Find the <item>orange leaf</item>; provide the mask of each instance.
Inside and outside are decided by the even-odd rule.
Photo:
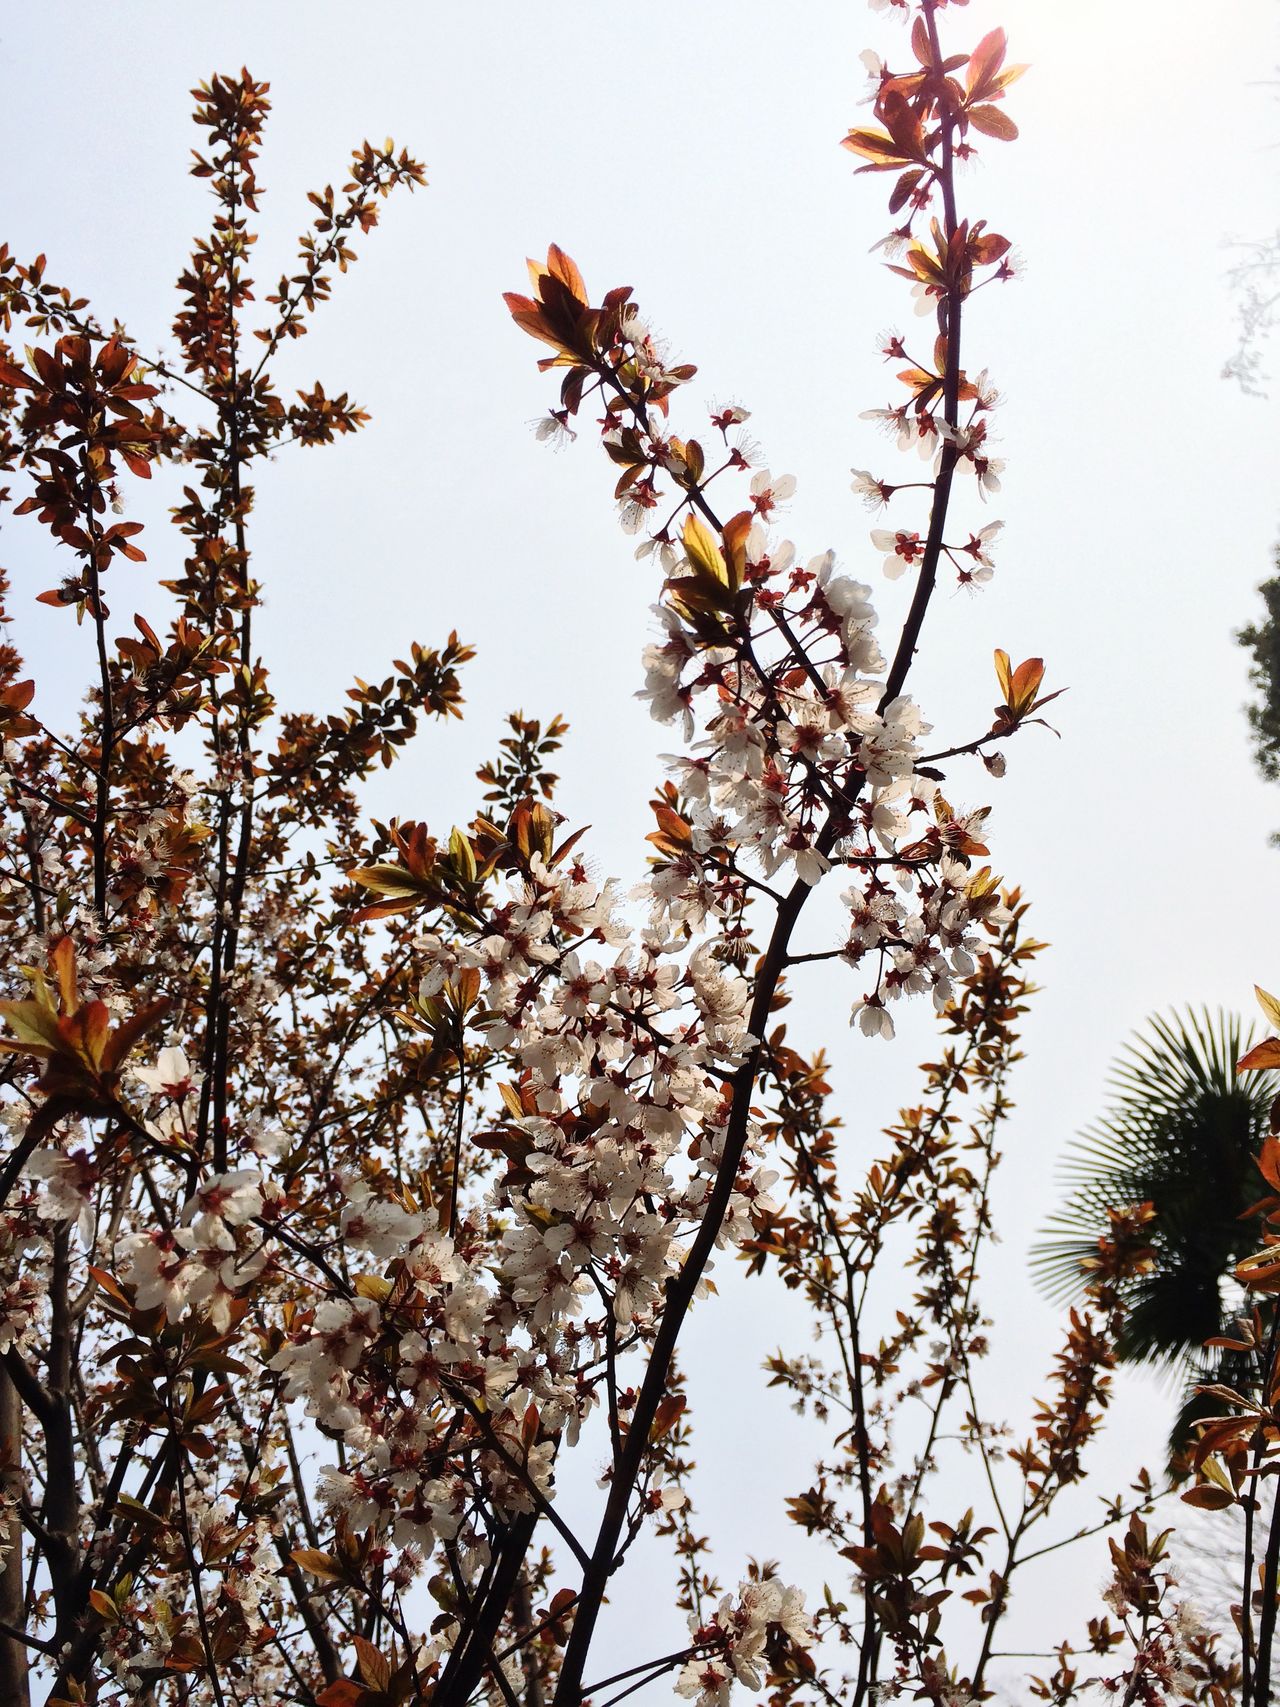
[[[1012,691],[1009,697],[1010,708],[1020,717],[1032,708],[1044,677],[1045,669],[1044,661],[1039,658],[1032,658],[1021,663],[1014,672],[1012,680]]]
[[[887,133],[865,129],[856,129],[849,132],[840,145],[852,152],[878,164],[896,166],[909,157],[903,155],[897,143]]]
[[[197,1633],[181,1633],[173,1641],[164,1660],[165,1669],[172,1671],[199,1670],[204,1668],[206,1663],[205,1649]]]
[[[34,383],[24,370],[5,359],[0,358],[0,384],[12,389],[33,388]]]
[[[315,1549],[304,1548],[293,1550],[290,1555],[291,1559],[304,1570],[322,1580],[331,1581],[343,1581],[342,1569],[337,1559],[331,1554]]]
[[[353,1638],[361,1679],[374,1691],[385,1692],[389,1689],[391,1680],[391,1667],[385,1655],[375,1646],[357,1633]]]
[[[1275,1190],[1280,1191],[1280,1139],[1270,1135],[1264,1142],[1257,1160],[1257,1165],[1264,1178]]]
[[[1010,657],[1008,653],[1002,649],[996,649],[994,653],[994,664],[1002,696],[1006,704],[1010,702],[1012,678]]]
[[[988,233],[975,237],[970,246],[970,254],[975,265],[984,266],[999,260],[1010,248],[1009,240],[998,233]]]
[[[548,251],[547,270],[564,284],[582,305],[586,306],[588,301],[584,281],[575,263],[558,245],[552,244]]]
[[[726,522],[721,530],[731,587],[740,588],[745,578],[746,562],[746,544],[754,518],[753,511],[743,511],[737,513]]]
[[[975,129],[995,139],[1011,141],[1018,137],[1018,126],[999,108],[988,103],[968,108],[966,116]]]
[[[119,1284],[109,1272],[91,1265],[87,1265],[89,1273],[103,1290],[123,1306],[129,1307],[131,1302]]]
[[[119,1611],[115,1604],[108,1595],[100,1590],[95,1589],[90,1591],[90,1604],[94,1611],[105,1620],[111,1623],[119,1622]]]
[[[650,1443],[656,1442],[669,1432],[686,1408],[687,1400],[683,1394],[669,1394],[661,1400],[656,1408],[648,1436]]]
[[[136,1042],[171,1010],[172,1004],[170,999],[162,998],[145,1007],[125,1021],[111,1034],[103,1049],[101,1060],[106,1070],[110,1072],[116,1071]],[[102,1007],[101,1003],[92,1003],[91,1008]],[[104,1007],[104,1024],[107,1012]]]
[[[717,536],[698,515],[691,512],[685,521],[682,538],[687,555],[696,572],[722,586],[731,586],[731,580]]]
[[[356,1707],[371,1693],[361,1684],[349,1679],[340,1679],[328,1685],[315,1699],[318,1707]]]
[[[73,940],[68,936],[62,936],[49,954],[49,965],[57,983],[63,1009],[68,1012],[74,1011],[78,1004],[75,949]]]
[[[674,809],[660,802],[653,802],[652,807],[659,824],[658,831],[651,833],[646,839],[652,841],[664,851],[677,853],[690,846],[692,838],[691,827]]]
[[[548,328],[540,308],[525,298],[516,297],[509,293],[503,293],[515,322],[536,338],[553,346],[558,350],[562,348],[561,340]]]
[[[1236,1072],[1253,1071],[1271,1068],[1280,1068],[1280,1038],[1271,1038],[1257,1045],[1246,1053],[1236,1064]]]
[[[1221,1510],[1236,1503],[1234,1495],[1222,1488],[1207,1483],[1196,1486],[1183,1493],[1181,1497],[1183,1502],[1194,1507],[1211,1510]]]
[[[982,38],[970,57],[967,74],[967,86],[970,92],[979,89],[986,93],[991,81],[1002,65],[1007,49],[1007,39],[1003,28],[996,28]]]

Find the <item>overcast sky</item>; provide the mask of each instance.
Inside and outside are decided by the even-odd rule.
[[[671,742],[632,698],[656,585],[614,523],[611,472],[589,435],[558,456],[535,443],[529,426],[554,393],[499,299],[553,239],[577,258],[593,293],[627,282],[679,357],[699,364],[677,422],[696,432],[703,401],[741,401],[770,467],[800,480],[785,528],[804,557],[832,545],[850,570],[879,581],[868,516],[848,489],[851,464],[894,478],[903,461],[858,413],[891,399],[875,335],[912,320],[906,291],[867,251],[886,228],[881,179],[859,176],[837,142],[859,113],[866,45],[902,59],[899,31],[858,3],[521,4],[187,4],[58,2],[0,14],[7,87],[0,111],[4,238],[150,347],[167,345],[175,274],[210,204],[186,169],[191,85],[244,64],[272,85],[257,276],[274,283],[306,219],[305,189],[341,180],[351,146],[390,133],[428,162],[430,189],[399,199],[280,378],[350,390],[374,415],[369,431],[329,451],[287,453],[259,484],[255,571],[267,589],[261,635],[282,706],[326,710],[415,638],[433,644],[454,628],[480,652],[466,679],[467,723],[429,731],[372,805],[445,825],[472,810],[474,767],[494,749],[508,708],[570,719],[561,802],[603,871],[639,875],[656,754]],[[961,210],[1010,236],[1028,265],[1017,285],[982,293],[966,326],[966,365],[987,367],[1009,400],[994,422],[1008,463],[1004,492],[971,521],[1005,520],[996,580],[976,598],[945,591],[935,602],[911,688],[947,745],[984,729],[994,698],[991,649],[1046,656],[1061,739],[1033,730],[1015,742],[1003,784],[976,770],[948,790],[965,807],[991,801],[993,863],[1033,899],[1035,932],[1049,939],[996,1206],[1005,1241],[989,1267],[985,1299],[997,1322],[987,1388],[1022,1425],[1054,1344],[1054,1315],[1029,1290],[1024,1249],[1053,1202],[1054,1157],[1100,1107],[1108,1059],[1150,1010],[1188,1001],[1248,1008],[1252,982],[1280,982],[1279,854],[1267,848],[1280,800],[1252,771],[1242,713],[1246,665],[1231,632],[1254,616],[1277,533],[1276,404],[1242,398],[1218,373],[1233,344],[1224,240],[1274,226],[1280,110],[1266,81],[1280,57],[1273,0],[1231,0],[1212,8],[1152,0],[978,0],[944,19],[944,39],[967,46],[998,22],[1033,72],[1011,92],[1021,141],[989,144],[961,185]],[[734,1286],[696,1321],[688,1354],[706,1459],[722,1458],[697,1492],[723,1576],[735,1581],[746,1554],[780,1555],[812,1592],[822,1578],[779,1506],[809,1481],[807,1454],[776,1394],[758,1400],[758,1360],[778,1343],[803,1348],[798,1319],[770,1294]],[[914,1100],[931,1033],[922,1011],[889,1047],[848,1033],[849,981],[833,975],[795,1003],[793,1029],[834,1049],[842,1112],[859,1155],[900,1103]],[[88,658],[68,658],[66,620],[24,599],[51,583],[32,528],[11,524],[2,543],[33,659],[77,684]],[[1110,1493],[1160,1452],[1165,1399],[1126,1376],[1095,1491]],[[1018,1646],[1055,1640],[1092,1606],[1102,1567],[1096,1556],[1016,1604]],[[886,625],[905,611],[909,585],[878,585]],[[178,543],[155,526],[146,541],[155,565]],[[113,607],[126,616],[131,598],[115,569]],[[738,1431],[727,1475],[719,1442]]]

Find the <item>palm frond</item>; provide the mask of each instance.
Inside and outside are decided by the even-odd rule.
[[[1132,1360],[1171,1365],[1188,1362],[1222,1323],[1222,1281],[1255,1240],[1241,1214],[1260,1193],[1254,1161],[1268,1128],[1270,1106],[1277,1089],[1274,1075],[1235,1076],[1235,1063],[1250,1044],[1253,1029],[1235,1015],[1192,1009],[1151,1017],[1124,1050],[1109,1074],[1110,1104],[1100,1119],[1076,1138],[1059,1172],[1065,1200],[1031,1250],[1031,1268],[1039,1287],[1058,1303],[1082,1294],[1087,1280],[1081,1265],[1106,1227],[1108,1208],[1150,1201],[1156,1213],[1150,1227],[1156,1259],[1151,1273],[1132,1279],[1124,1291],[1128,1314],[1120,1355]]]

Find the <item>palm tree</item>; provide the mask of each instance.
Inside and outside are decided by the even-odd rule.
[[[1187,1442],[1192,1421],[1214,1407],[1193,1392],[1200,1382],[1230,1379],[1230,1356],[1204,1352],[1203,1341],[1219,1332],[1233,1314],[1233,1268],[1258,1243],[1256,1226],[1244,1214],[1265,1190],[1255,1165],[1277,1090],[1276,1075],[1256,1072],[1237,1078],[1235,1064],[1249,1046],[1252,1031],[1238,1016],[1188,1009],[1185,1014],[1151,1017],[1126,1047],[1109,1076],[1114,1099],[1100,1120],[1076,1138],[1061,1173],[1067,1199],[1032,1250],[1032,1268],[1043,1291],[1060,1303],[1081,1294],[1087,1281],[1080,1262],[1094,1252],[1109,1209],[1148,1200],[1156,1210],[1150,1228],[1155,1260],[1151,1271],[1125,1285],[1126,1321],[1118,1351],[1122,1360],[1158,1367],[1185,1383],[1184,1403],[1170,1441],[1175,1450]]]

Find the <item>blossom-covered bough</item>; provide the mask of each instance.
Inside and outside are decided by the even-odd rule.
[[[692,367],[673,361],[625,288],[593,301],[575,264],[556,246],[508,306],[563,378],[539,438],[576,437],[584,408],[598,417],[623,525],[661,591],[642,693],[679,742],[655,799],[648,874],[639,888],[598,881],[552,803],[563,724],[514,714],[467,828],[363,823],[357,787],[430,716],[458,716],[465,645],[417,646],[329,718],[280,711],[253,636],[252,465],[362,428],[365,411],[316,383],[287,403],[272,378],[392,191],[424,182],[408,154],[363,144],[341,191],[320,191],[298,262],[252,325],[249,260],[267,87],[242,72],[196,91],[217,217],[182,276],[173,360],[100,327],[80,300],[0,250],[0,313],[37,345],[0,347],[0,465],[35,481],[17,510],[36,514],[74,565],[43,602],[76,612],[93,679],[77,729],[54,735],[14,649],[0,650],[4,822],[0,906],[9,948],[0,1196],[0,1697],[31,1700],[33,1667],[52,1701],[360,1704],[615,1701],[647,1685],[716,1704],[738,1683],[782,1701],[985,1700],[1014,1570],[1067,1540],[1025,1541],[1073,1482],[1105,1405],[1123,1275],[1147,1260],[1142,1208],[1117,1209],[1027,1444],[1011,1450],[980,1410],[973,1371],[985,1344],[975,1285],[1030,958],[1023,899],[984,866],[986,806],[950,803],[1005,767],[1001,747],[1044,706],[1042,661],[995,656],[1000,702],[989,730],[936,740],[907,687],[939,580],[987,582],[999,526],[980,507],[1001,475],[987,432],[997,394],[961,343],[974,293],[1011,275],[1008,241],[958,207],[956,168],[983,139],[1012,140],[1003,33],[945,53],[935,0],[896,4],[910,30],[895,68],[871,58],[873,117],[845,139],[865,171],[890,174],[890,264],[916,296],[916,331],[885,341],[902,400],[872,412],[920,465],[908,480],[855,469],[854,492],[894,517],[855,554],[912,589],[896,638],[883,643],[870,585],[777,532],[794,481],[758,465],[736,405],[715,410],[698,440],[680,422]],[[677,1344],[724,1251],[803,1294],[833,1358],[775,1356],[770,1379],[835,1426],[831,1452],[789,1514],[833,1554],[825,1603],[815,1608],[766,1565],[723,1594],[689,1505],[691,1424]],[[806,962],[842,962],[857,1036],[891,1038],[897,1001],[929,997],[950,1040],[873,1168],[842,1187],[823,1058],[798,1055],[775,1017]],[[1106,1517],[1128,1523],[1110,1624],[1094,1620],[1085,1649],[1124,1657],[1106,1685],[1145,1702],[1161,1669],[1226,1702],[1231,1665],[1173,1621],[1144,1479]],[[673,1539],[687,1635],[639,1664],[612,1662],[597,1620],[646,1527]],[[125,510],[129,480],[172,468],[184,562],[160,582],[176,605],[167,628],[112,617],[105,595],[143,554]],[[948,1440],[979,1456],[996,1522],[924,1512]],[[982,1568],[975,1658],[948,1659],[940,1609]],[[594,1526],[569,1523],[559,1489],[574,1450],[602,1474]],[[1063,1702],[1089,1682],[1065,1644],[1037,1694]],[[839,928],[803,937],[809,900],[823,885],[840,897]],[[914,1405],[920,1439],[890,1426]]]

